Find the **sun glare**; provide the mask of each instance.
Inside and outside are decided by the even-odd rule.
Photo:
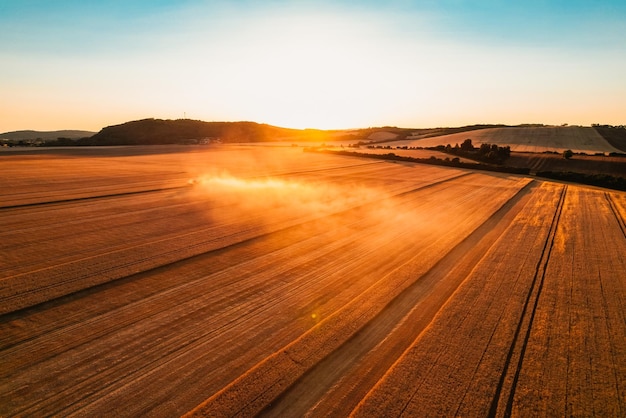
[[[263,21],[240,22],[229,40],[222,45],[207,46],[204,55],[199,59],[200,69],[190,69],[184,85],[189,92],[187,105],[195,107],[194,113],[210,112],[216,114],[239,114],[244,119],[292,128],[336,129],[369,126],[381,117],[380,105],[392,103],[390,87],[394,77],[381,78],[381,74],[389,73],[389,62],[381,55],[386,34],[368,18],[358,19],[330,13],[318,12],[306,16],[286,14],[266,17]],[[219,103],[213,101],[215,97],[223,98]],[[174,97],[179,89],[171,91]]]

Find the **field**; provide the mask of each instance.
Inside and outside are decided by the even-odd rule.
[[[0,153],[4,185],[0,198],[0,416],[280,416],[459,416],[625,416],[626,400],[626,193],[534,180],[521,176],[304,152],[298,147],[237,146],[233,145],[84,148]]]
[[[545,153],[522,153],[512,152],[510,158],[505,161],[505,166],[518,167],[526,167],[530,168],[531,172],[546,171],[560,171],[564,172],[568,171],[592,174],[605,174],[622,177],[626,175],[626,158],[616,156],[584,155],[575,155],[569,159],[565,159],[561,154]]]
[[[462,144],[467,138],[471,139],[474,145],[485,143],[511,147],[511,151],[540,153],[546,151],[553,151],[560,152],[569,149],[576,153],[586,153],[593,154],[599,152],[607,153],[614,152],[623,152],[608,143],[594,128],[570,126],[572,127],[520,127],[490,128],[470,131],[453,134],[421,139],[410,139],[390,142],[386,145],[396,146],[431,147],[449,144],[453,146]]]

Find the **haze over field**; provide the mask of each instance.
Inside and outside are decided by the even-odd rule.
[[[4,0],[0,4],[0,131],[78,129],[97,131],[106,126],[147,117],[234,121],[247,120],[294,128],[346,128],[391,125],[407,127],[459,126],[473,123],[622,124],[626,104],[626,44],[622,41],[626,28],[626,4],[622,1],[528,1],[524,2],[468,1],[288,1],[122,1],[80,2],[71,0],[41,1]]]

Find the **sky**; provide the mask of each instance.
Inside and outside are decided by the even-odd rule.
[[[0,132],[30,129],[39,130],[79,129],[97,131],[107,126],[145,118],[179,119],[186,118],[209,121],[251,121],[292,128],[344,129],[383,126],[420,128],[488,123],[520,124],[529,123],[588,125],[595,123],[626,125],[626,1],[403,0],[374,1],[341,0],[181,0],[0,0]]]

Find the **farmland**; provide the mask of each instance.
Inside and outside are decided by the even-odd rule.
[[[521,176],[303,152],[298,147],[204,146],[119,147],[0,153],[4,186],[0,195],[0,415],[172,416],[188,413],[192,416],[311,416],[544,415],[623,416],[626,409],[626,219],[626,193],[534,180]]]
[[[447,135],[421,139],[417,138],[391,142],[387,144],[395,146],[428,147],[462,144],[464,140],[471,139],[475,145],[485,143],[511,146],[511,151],[539,153],[546,151],[553,151],[560,152],[569,149],[576,153],[600,153],[623,152],[607,142],[594,128],[572,126],[570,127],[513,127],[481,129]]]
[[[511,157],[504,164],[513,167],[526,167],[530,168],[531,172],[548,171],[569,171],[593,174],[602,173],[617,176],[624,176],[626,172],[626,158],[614,156],[586,155],[577,155],[570,159],[565,159],[561,154],[547,153],[511,153]]]

